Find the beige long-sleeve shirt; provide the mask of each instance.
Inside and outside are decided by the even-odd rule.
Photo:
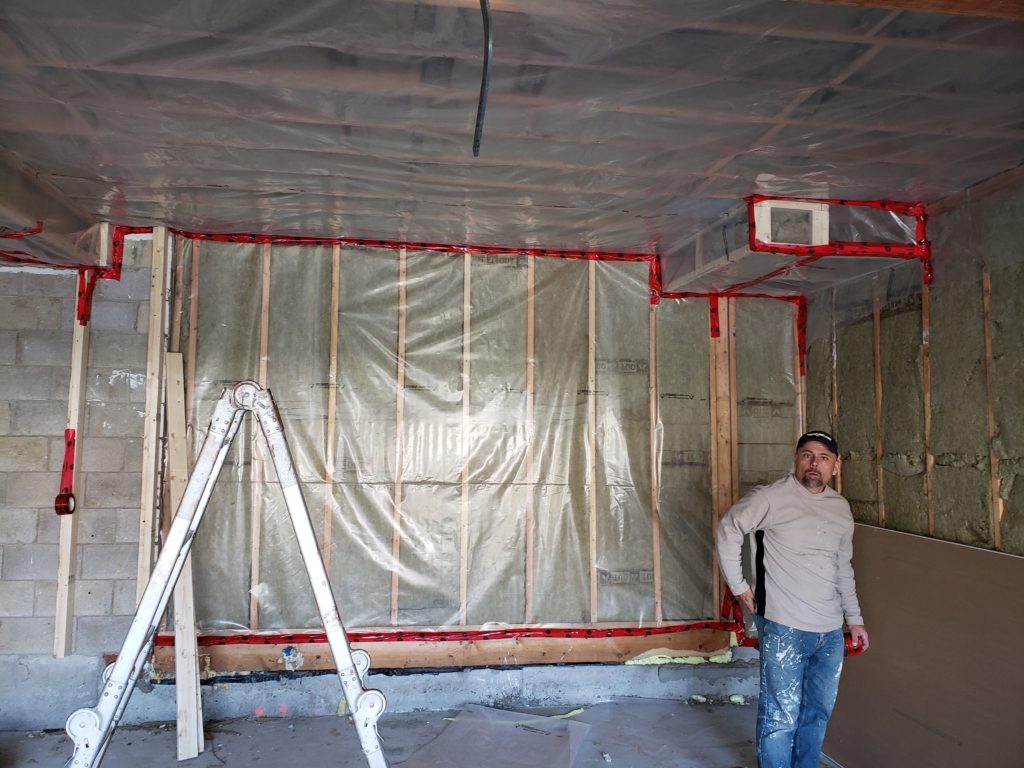
[[[809,632],[826,632],[842,627],[844,618],[849,625],[863,625],[851,560],[854,525],[848,502],[829,486],[817,494],[807,490],[791,474],[772,484],[756,488],[734,505],[719,523],[716,537],[721,569],[730,588],[737,596],[751,587],[742,574],[741,549],[744,536],[757,531],[754,552],[757,589],[758,612],[768,620]]]

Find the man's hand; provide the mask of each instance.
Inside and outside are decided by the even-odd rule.
[[[736,596],[739,601],[753,614],[755,611],[755,599],[752,589],[748,588],[744,593]]]
[[[866,651],[870,645],[868,633],[865,626],[861,625],[850,625],[849,628],[853,647],[862,651]]]

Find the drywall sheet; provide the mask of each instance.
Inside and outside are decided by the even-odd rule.
[[[1024,689],[1024,668],[1008,651],[1024,631],[1024,558],[858,524],[854,540],[854,560],[860,599],[872,640],[870,651],[846,661],[838,701],[826,738],[825,753],[843,765],[900,768],[904,766],[1018,768],[1024,749],[1024,730],[1020,726],[1020,691]]]
[[[714,612],[712,592],[712,537],[711,448],[709,346],[709,312],[707,299],[664,300],[658,308],[657,322],[658,393],[661,429],[660,492],[659,506],[664,617],[669,620],[693,617],[710,617]]]
[[[570,768],[590,728],[588,724],[575,721],[507,711],[471,704],[464,708],[443,733],[401,764],[402,768],[478,768],[483,762],[491,768],[534,768],[541,765],[550,768]]]
[[[795,439],[796,409],[794,307],[791,303],[766,299],[736,300],[736,387],[740,493],[745,494],[755,486],[770,483],[791,471]]]
[[[922,534],[928,534],[928,514],[925,475],[924,424],[924,393],[922,369],[922,326],[920,293],[886,302],[880,313],[880,356],[882,371],[882,419],[881,423],[883,486],[886,526],[896,530]]]

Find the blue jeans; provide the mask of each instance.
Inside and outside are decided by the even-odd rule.
[[[756,734],[760,768],[819,768],[821,748],[827,726],[837,695],[844,654],[844,641],[841,629],[823,633],[802,631],[756,616],[760,640],[760,695]]]

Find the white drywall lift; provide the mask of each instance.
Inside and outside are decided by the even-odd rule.
[[[179,576],[219,474],[245,412],[251,410],[259,424],[268,445],[335,662],[343,691],[369,768],[389,768],[378,738],[377,723],[387,704],[382,692],[363,687],[363,678],[370,665],[368,653],[351,650],[298,482],[278,411],[269,391],[252,381],[244,381],[226,389],[215,407],[208,431],[163,548],[149,580],[116,661],[106,669],[99,702],[95,707],[76,710],[67,720],[66,729],[76,747],[65,768],[97,768],[125,708],[151,650],[155,632]]]

